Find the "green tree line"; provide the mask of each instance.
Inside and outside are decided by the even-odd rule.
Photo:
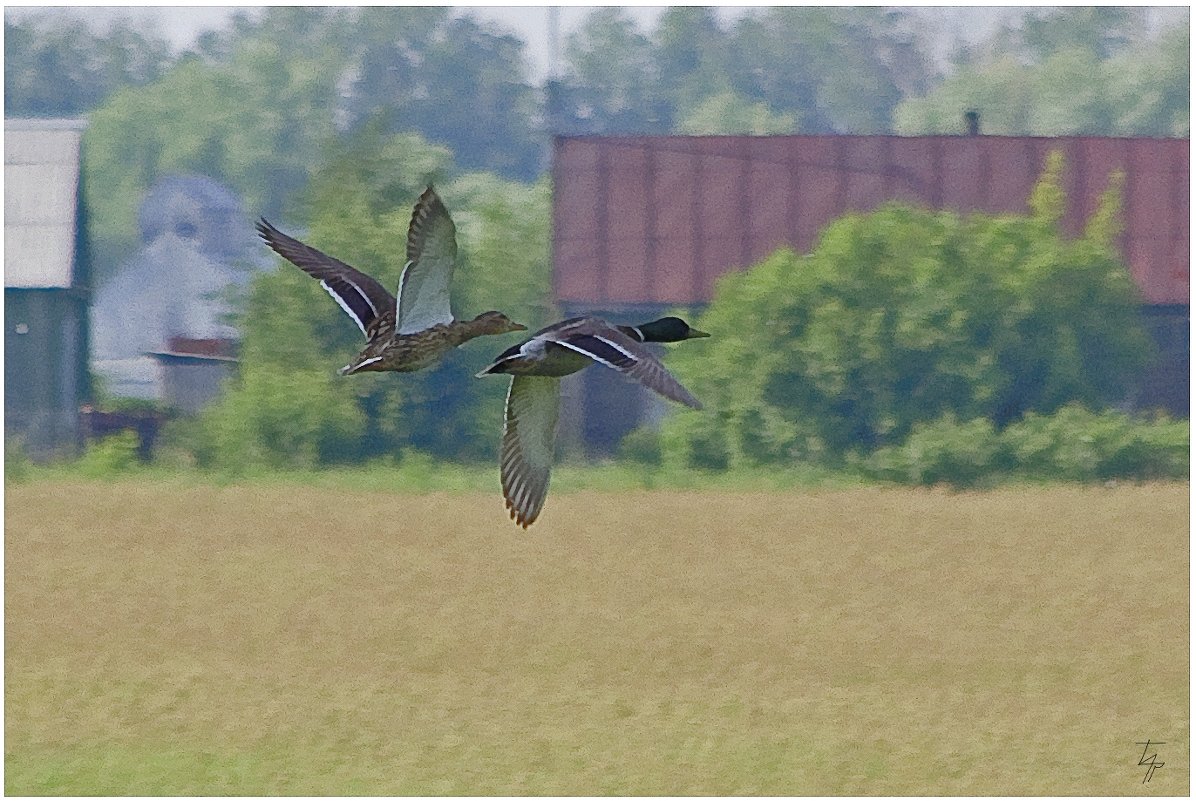
[[[950,130],[963,107],[982,108],[987,132],[1187,134],[1187,27],[1151,32],[1142,14],[1117,8],[1034,11],[979,46],[958,52],[948,73],[941,74],[912,12],[864,8],[775,8],[749,11],[728,25],[706,8],[671,7],[644,33],[620,9],[597,8],[566,44],[564,74],[545,94],[527,78],[524,43],[499,29],[443,8],[272,8],[201,37],[194,50],[173,56],[160,40],[124,25],[104,34],[44,22],[6,23],[6,82],[10,113],[89,114],[83,163],[100,280],[135,246],[136,206],[160,175],[195,171],[226,182],[242,195],[251,214],[261,213],[391,285],[397,284],[411,204],[426,181],[434,179],[458,222],[462,258],[456,295],[460,315],[497,307],[533,328],[551,319],[549,261],[550,189],[542,173],[547,131],[733,133]],[[1000,435],[1036,415],[1051,419],[1075,402],[1098,411],[1116,403],[1149,356],[1127,271],[1111,248],[1117,216],[1114,186],[1083,237],[1068,241],[1058,232],[1058,164],[1036,191],[1030,217],[959,215],[894,206],[836,221],[809,257],[781,251],[745,274],[728,277],[699,326],[716,334],[710,343],[675,349],[669,360],[713,412],[670,419],[659,441],[668,462],[690,466],[824,462],[829,465],[872,464],[881,474],[916,472],[908,443],[967,439],[974,420]],[[419,451],[462,460],[489,457],[500,429],[503,382],[472,379],[494,349],[467,346],[437,369],[416,375],[335,377],[335,369],[357,349],[359,333],[313,281],[286,264],[257,278],[242,310],[243,356],[238,380],[220,402],[174,432],[174,441],[203,465],[322,465]]]
[[[1188,135],[1188,28],[1185,18],[1154,32],[1145,9],[1030,9],[974,47],[960,48],[945,68],[934,56],[926,16],[909,9],[786,7],[747,10],[729,23],[704,7],[669,7],[649,32],[640,30],[624,9],[596,8],[566,40],[560,80],[539,87],[530,76],[525,42],[499,27],[443,7],[352,8],[270,7],[255,15],[235,14],[226,30],[204,32],[192,48],[178,54],[155,32],[121,22],[99,33],[70,18],[46,14],[4,23],[6,115],[90,116],[85,142],[86,186],[100,279],[136,246],[135,207],[159,175],[182,172],[205,174],[233,186],[252,211],[280,217],[338,141],[373,123],[392,133],[415,133],[452,154],[455,167],[527,182],[544,173],[549,133],[910,133],[959,131],[964,108],[980,108],[985,132],[1044,135],[1064,133]]]
[[[957,53],[953,70],[931,94],[906,100],[894,111],[894,131],[904,134],[951,133],[958,131],[960,108],[983,109],[983,131],[991,134],[1056,136],[1060,135],[1189,136],[1190,30],[1185,22],[1148,39],[1144,34],[1143,9],[1078,8],[1048,16],[1029,15],[1021,30],[1001,29],[985,47]]]

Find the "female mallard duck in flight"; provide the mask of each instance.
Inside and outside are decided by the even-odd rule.
[[[339,371],[342,376],[364,371],[413,372],[435,364],[447,351],[479,336],[528,330],[497,311],[488,311],[467,322],[454,319],[450,307],[450,286],[456,259],[455,226],[445,206],[430,184],[416,202],[408,232],[407,261],[402,273],[398,300],[375,279],[279,231],[263,218],[255,225],[260,236],[274,251],[316,279],[366,335],[367,344],[357,357]]]
[[[505,373],[513,374],[506,401],[500,465],[503,494],[512,518],[525,529],[536,520],[544,504],[550,478],[559,406],[559,379],[595,363],[617,370],[670,399],[700,410],[701,405],[641,342],[673,342],[709,336],[676,317],[666,317],[638,326],[616,326],[596,317],[579,317],[553,324],[535,333],[531,338],[506,350],[477,376]]]

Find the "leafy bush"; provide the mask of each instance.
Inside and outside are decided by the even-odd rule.
[[[1180,479],[1188,476],[1190,427],[1187,421],[1174,421],[1161,417],[1141,422],[1123,413],[1112,411],[1095,413],[1077,405],[1070,405],[1049,416],[1032,414],[1003,431],[1002,438],[1020,473],[1035,478],[1089,481],[1117,478],[1140,480],[1160,478]]]
[[[688,469],[726,470],[729,466],[729,457],[724,425],[717,425],[708,420],[702,421],[698,415],[676,414],[668,418],[660,433],[662,459],[666,465]]]
[[[5,483],[14,483],[22,481],[29,477],[33,464],[21,442],[15,438],[6,440],[4,446],[4,477]]]
[[[91,478],[106,478],[135,470],[142,466],[138,454],[139,440],[135,431],[126,430],[89,443],[77,466],[81,474]]]
[[[656,466],[662,463],[662,452],[660,435],[658,431],[646,426],[634,430],[625,435],[619,443],[618,451],[619,459],[639,464]]]
[[[973,486],[987,479],[991,480],[1009,467],[1003,442],[991,422],[982,418],[959,422],[949,415],[938,421],[917,424],[905,443],[899,446],[882,448],[874,452],[865,464],[865,471],[876,477],[903,483],[925,485],[945,483],[957,486]]]
[[[363,415],[353,402],[347,403],[333,383],[338,378],[329,371],[314,369],[282,369],[274,364],[244,364],[239,381],[221,401],[205,409],[190,434],[189,441],[201,466],[240,467],[251,465],[266,465],[274,467],[305,467],[345,460],[345,448],[355,444],[366,428]]]
[[[697,326],[713,335],[703,346],[679,348],[669,356],[669,366],[711,409],[698,424],[679,414],[664,423],[665,460],[712,465],[788,463],[800,460],[835,466],[907,440],[918,426],[952,415],[959,420],[987,419],[999,430],[1030,412],[1048,414],[1073,401],[1098,409],[1120,402],[1151,355],[1130,274],[1112,250],[1117,194],[1109,191],[1082,238],[1067,241],[1058,230],[1064,204],[1060,159],[1053,159],[1030,199],[1032,215],[960,215],[890,204],[868,214],[850,214],[830,224],[809,256],[782,249],[745,273],[725,275]]]
[[[959,423],[949,416],[929,424],[919,424],[904,444],[878,449],[858,465],[870,477],[910,484],[944,484],[971,486],[1009,476],[1039,480],[1063,480],[1089,482],[1111,480],[1184,479],[1188,477],[1190,428],[1188,422],[1158,418],[1142,421],[1115,410],[1098,413],[1073,404],[1048,415],[1032,414],[999,432],[984,418]]]

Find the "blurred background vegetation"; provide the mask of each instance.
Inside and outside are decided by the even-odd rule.
[[[751,10],[725,24],[711,8],[672,7],[646,32],[621,8],[596,8],[564,44],[560,74],[538,85],[530,75],[525,42],[501,28],[446,8],[269,8],[202,35],[181,53],[152,30],[121,22],[101,31],[50,13],[5,21],[5,91],[7,116],[88,116],[83,169],[99,282],[137,247],[137,205],[159,175],[196,172],[229,184],[251,209],[394,286],[411,204],[426,181],[435,180],[457,220],[462,257],[455,301],[461,315],[498,307],[533,328],[551,321],[549,144],[551,134],[958,133],[961,109],[982,107],[985,134],[1185,136],[1189,134],[1189,25],[1186,11],[1160,20],[1143,8],[1029,8],[982,41],[939,56],[922,17],[901,9],[792,7]],[[937,481],[956,454],[986,442],[980,466],[954,465],[962,480],[1062,460],[1090,466],[1059,471],[1080,478],[1187,474],[1187,424],[1134,420],[1113,410],[1150,354],[1126,269],[1111,246],[1118,217],[1115,185],[1083,238],[1066,241],[1057,229],[1060,190],[1054,165],[1029,217],[962,216],[895,206],[838,220],[808,257],[783,250],[745,274],[727,277],[699,325],[715,337],[677,349],[668,362],[712,411],[670,419],[662,432],[635,432],[623,454],[655,470],[808,463],[896,480]],[[316,466],[424,453],[468,462],[493,456],[506,382],[473,380],[489,353],[463,349],[439,369],[402,378],[368,375],[341,382],[333,370],[356,349],[359,333],[317,286],[295,269],[261,273],[242,302],[240,378],[223,399],[194,420],[176,422],[166,442],[200,466]],[[1084,454],[1057,454],[1076,428],[1097,431]],[[92,464],[124,464],[116,442]],[[1146,441],[1165,457],[1134,461]]]
[[[157,175],[174,172],[200,173],[231,185],[250,209],[269,216],[302,219],[294,205],[312,179],[361,127],[373,125],[388,133],[416,134],[446,154],[436,166],[444,173],[485,171],[519,183],[533,181],[545,173],[550,133],[728,134],[735,133],[958,133],[961,108],[984,108],[983,131],[991,134],[1187,136],[1189,129],[1189,25],[1185,9],[1157,21],[1146,8],[1028,8],[975,45],[956,43],[944,60],[925,17],[904,9],[791,7],[751,10],[725,24],[711,7],[669,7],[651,31],[642,32],[624,8],[596,8],[565,42],[559,76],[534,85],[524,42],[498,26],[446,8],[268,8],[255,15],[235,14],[227,28],[203,33],[192,48],[177,53],[161,35],[127,21],[98,32],[74,18],[46,14],[5,21],[5,92],[7,116],[86,116],[86,186],[101,277],[136,245],[136,205]]]

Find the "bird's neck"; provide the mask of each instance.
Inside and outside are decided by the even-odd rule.
[[[503,333],[496,325],[494,320],[478,318],[471,320],[457,320],[450,327],[450,332],[455,346],[459,345],[481,336]]]
[[[621,332],[638,342],[645,342],[646,339],[643,333],[638,327],[632,326],[621,326],[623,325],[617,327]]]

